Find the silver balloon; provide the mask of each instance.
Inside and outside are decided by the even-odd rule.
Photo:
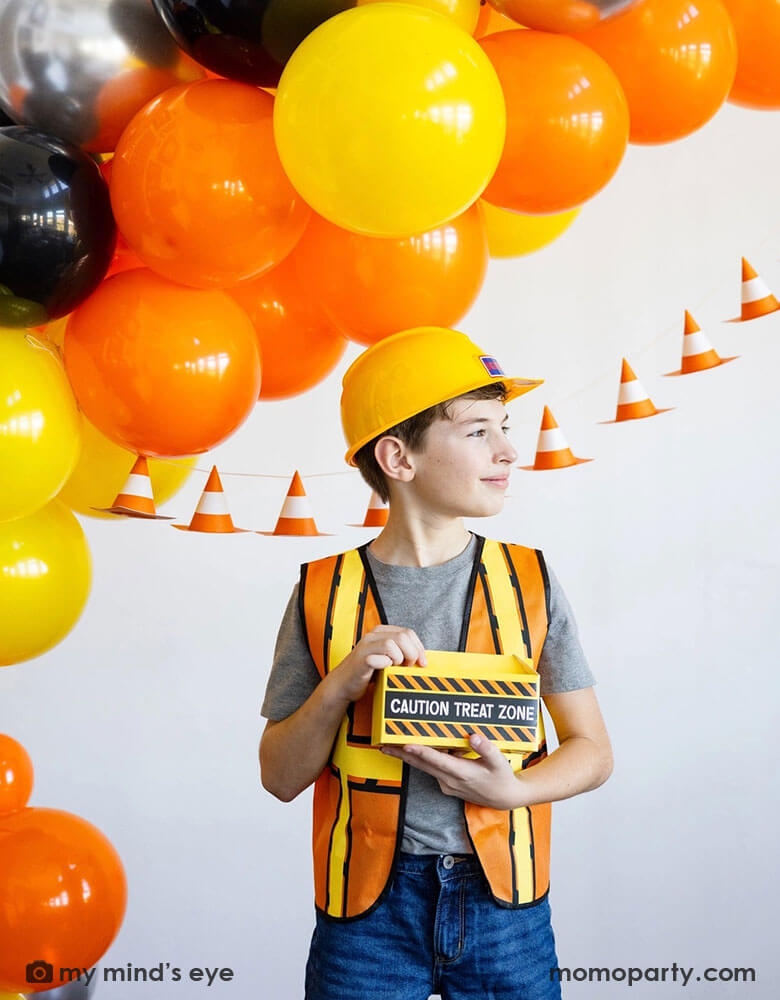
[[[204,70],[179,50],[149,0],[0,0],[0,108],[15,121],[74,143],[91,152],[103,153],[113,150],[124,127],[137,110],[162,91],[177,84],[205,76]]]
[[[70,982],[46,991],[27,995],[28,1000],[41,1000],[45,998],[49,1000],[89,1000],[95,992],[98,977],[101,973],[97,970],[88,986],[83,979]]]

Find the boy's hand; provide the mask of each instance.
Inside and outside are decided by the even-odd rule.
[[[464,750],[456,750],[451,753],[432,747],[421,745],[388,746],[382,748],[384,753],[398,757],[436,778],[443,793],[459,797],[467,801],[501,810],[515,808],[524,804],[522,800],[522,785],[507,759],[495,745],[487,738],[472,734],[469,741],[471,748],[480,755],[477,759],[463,758]]]
[[[397,626],[380,624],[363,636],[350,652],[332,673],[333,683],[338,679],[340,693],[348,702],[359,700],[365,693],[372,679],[375,670],[395,665],[411,665],[418,662],[422,667],[427,665],[423,643],[412,629]]]

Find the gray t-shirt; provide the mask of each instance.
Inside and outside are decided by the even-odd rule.
[[[414,629],[426,649],[453,651],[458,648],[467,591],[476,548],[474,533],[462,553],[439,565],[420,567],[382,563],[367,549],[367,555],[389,623]],[[466,832],[462,799],[443,794],[435,778],[412,766],[410,771],[402,851],[418,854],[472,853],[472,849]],[[298,586],[296,582],[281,623],[261,713],[265,717],[278,722],[295,712],[311,695],[320,679],[306,642],[298,608]],[[538,665],[541,694],[562,693],[594,685],[595,681],[581,647],[573,612],[558,581],[548,564],[547,568],[550,584],[550,624]]]

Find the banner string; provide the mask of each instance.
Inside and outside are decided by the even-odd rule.
[[[558,397],[548,405],[552,408],[567,403],[582,396],[609,377],[610,373],[605,371],[567,395]],[[680,329],[681,323],[677,320],[664,328],[651,340],[639,349],[631,352],[633,357],[645,355],[662,340]],[[723,286],[724,280],[729,279],[724,267],[722,279],[713,282],[709,289],[701,295],[688,311],[694,313],[702,309]],[[253,478],[283,479],[289,482],[291,474],[284,475],[241,472],[224,472],[220,469],[220,475]],[[322,477],[344,475],[360,475],[356,469],[307,474],[300,473],[302,480]],[[757,253],[762,250],[772,236],[770,231],[754,248]],[[521,421],[519,426],[537,426],[537,422]],[[192,471],[208,473],[211,469],[203,469],[195,467]],[[161,458],[156,461],[167,461]]]
[[[568,403],[584,395],[612,375],[606,370],[601,373],[569,394],[557,397],[549,404],[551,408]],[[665,327],[651,340],[637,350],[631,351],[632,357],[645,355],[661,341],[680,329],[680,321],[676,320]],[[276,474],[239,471],[226,471],[220,468],[219,472],[220,476],[243,478],[291,480],[291,474]],[[707,291],[701,295],[690,311],[697,312],[705,306],[728,278],[724,267],[723,278],[713,283]],[[28,332],[25,339],[37,349],[47,350],[61,360],[62,352],[56,345]],[[299,473],[302,479],[309,479],[344,475],[359,476],[358,469],[349,469],[317,473]],[[155,456],[151,456],[154,461],[178,466],[183,458],[159,458]],[[761,251],[773,235],[771,229],[755,246],[755,251]],[[209,474],[211,469],[193,465],[189,471]],[[536,422],[526,421],[519,421],[519,426],[536,426]]]

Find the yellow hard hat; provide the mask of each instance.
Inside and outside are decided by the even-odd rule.
[[[346,371],[342,379],[341,420],[348,447],[344,460],[354,467],[354,456],[361,447],[389,428],[432,406],[494,382],[503,382],[507,390],[506,402],[542,384],[543,379],[526,379],[507,376],[496,359],[482,350],[460,331],[439,327],[419,327],[396,333],[381,340],[359,355]]]

